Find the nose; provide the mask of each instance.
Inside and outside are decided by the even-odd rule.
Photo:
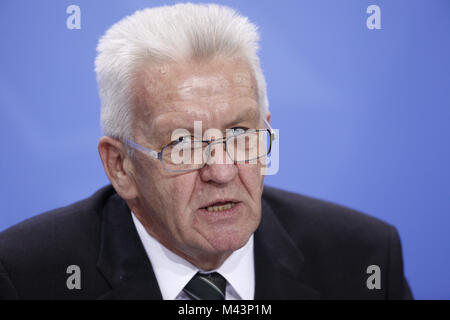
[[[220,184],[228,183],[234,179],[237,174],[238,169],[236,165],[231,162],[224,147],[225,147],[225,143],[218,143],[211,146],[210,154],[210,158],[206,165],[200,171],[200,175],[201,179],[205,182],[214,182]]]

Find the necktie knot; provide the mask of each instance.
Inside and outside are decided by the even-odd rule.
[[[191,298],[195,300],[225,300],[226,279],[217,272],[208,273],[204,273],[198,272],[189,282],[183,289],[186,294]]]

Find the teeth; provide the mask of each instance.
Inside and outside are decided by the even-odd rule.
[[[224,205],[214,206],[205,207],[210,212],[218,212],[230,209],[236,204],[234,203],[230,202]]]

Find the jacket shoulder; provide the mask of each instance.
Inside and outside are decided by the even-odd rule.
[[[102,209],[108,200],[115,192],[111,186],[106,186],[88,198],[69,205],[34,216],[5,230],[0,233],[0,296],[13,296],[5,293],[14,291],[10,285],[4,283],[14,284],[18,293],[22,294],[21,299],[28,294],[32,297],[46,298],[46,294],[53,292],[48,288],[59,287],[65,285],[66,270],[69,265],[74,264],[84,268],[86,274],[95,274],[95,264],[98,257],[101,229],[101,219]]]
[[[286,230],[292,235],[299,234],[315,234],[323,236],[343,238],[348,237],[365,237],[370,238],[390,231],[391,225],[377,218],[353,209],[331,202],[275,188],[271,187],[265,186],[263,194],[263,199],[274,211],[278,219]]]
[[[305,260],[305,266],[302,271],[305,281],[322,293],[322,298],[340,298],[395,299],[412,298],[411,293],[403,273],[403,265],[401,245],[397,230],[389,224],[381,220],[358,211],[330,202],[269,187],[265,187],[263,194],[263,201],[271,208],[280,224],[303,255]],[[368,290],[366,284],[369,267],[375,265],[381,269],[381,290]]]
[[[74,234],[81,228],[86,228],[86,222],[95,223],[104,204],[114,192],[112,186],[106,186],[87,198],[76,202],[67,206],[59,208],[39,214],[10,227],[0,233],[0,254],[10,247],[25,247],[25,245],[30,245],[43,246],[42,242],[55,240],[60,237]],[[39,240],[38,244],[35,240]]]

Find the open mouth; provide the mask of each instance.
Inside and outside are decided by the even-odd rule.
[[[205,210],[209,212],[219,212],[226,211],[231,209],[239,203],[239,202],[234,200],[224,199],[225,200],[216,201],[209,204],[201,208],[201,209]]]
[[[231,202],[219,202],[209,206],[202,208],[210,212],[218,212],[228,210],[235,206],[236,204],[237,203],[233,202],[229,201]]]

